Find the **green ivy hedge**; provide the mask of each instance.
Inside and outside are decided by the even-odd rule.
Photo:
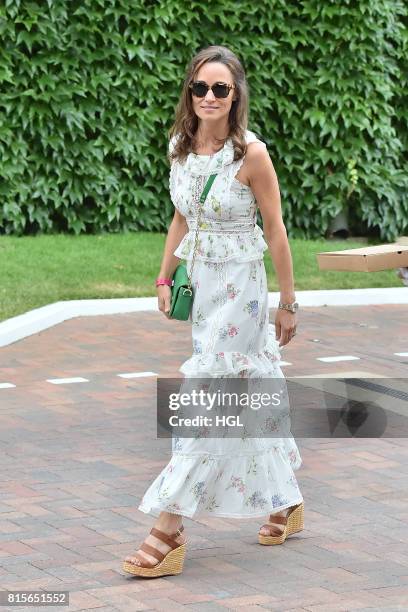
[[[177,0],[66,0],[32,1],[6,0],[0,6],[1,57],[0,68],[0,233],[21,235],[42,232],[96,233],[143,230],[165,231],[174,211],[168,191],[167,133],[172,121],[187,64],[197,50],[210,44],[226,44],[240,56],[246,70],[250,89],[250,128],[266,142],[280,181],[284,221],[290,236],[315,238],[324,235],[333,216],[345,206],[356,229],[377,232],[382,239],[392,240],[408,228],[407,180],[407,53],[406,4],[397,0],[256,0],[208,0],[204,2]]]

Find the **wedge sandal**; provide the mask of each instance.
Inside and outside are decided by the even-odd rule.
[[[266,527],[272,533],[269,535],[258,534],[258,543],[265,545],[274,545],[283,543],[289,535],[302,531],[304,527],[304,502],[289,508],[286,516],[276,516],[270,515],[269,519],[272,522],[266,524],[261,527]],[[272,524],[273,523],[283,524],[283,530]]]
[[[155,577],[180,574],[183,569],[186,547],[186,543],[180,545],[175,539],[179,536],[184,529],[182,524],[179,529],[173,534],[169,535],[153,527],[150,532],[154,536],[171,547],[172,550],[165,554],[144,542],[140,547],[140,549],[157,559],[158,563],[155,564],[150,562],[137,552],[133,555],[139,559],[142,564],[138,565],[128,561],[123,561],[123,570],[128,573],[144,577]]]

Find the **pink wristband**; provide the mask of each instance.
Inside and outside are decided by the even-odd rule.
[[[160,286],[161,285],[167,285],[171,287],[172,285],[172,279],[168,278],[157,278],[156,281],[156,287]]]

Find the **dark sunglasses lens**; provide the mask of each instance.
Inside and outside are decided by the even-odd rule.
[[[203,83],[193,83],[192,87],[192,91],[195,96],[200,97],[204,97],[208,90],[208,86]]]
[[[223,84],[215,84],[213,87],[213,92],[215,97],[218,98],[225,98],[227,97],[229,93],[229,89],[227,85]]]

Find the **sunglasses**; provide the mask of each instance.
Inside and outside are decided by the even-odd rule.
[[[205,97],[210,88],[216,98],[224,98],[228,97],[230,90],[234,88],[234,86],[223,83],[216,83],[210,87],[206,82],[202,81],[196,81],[189,84],[189,88],[192,90],[192,94],[197,97]]]

